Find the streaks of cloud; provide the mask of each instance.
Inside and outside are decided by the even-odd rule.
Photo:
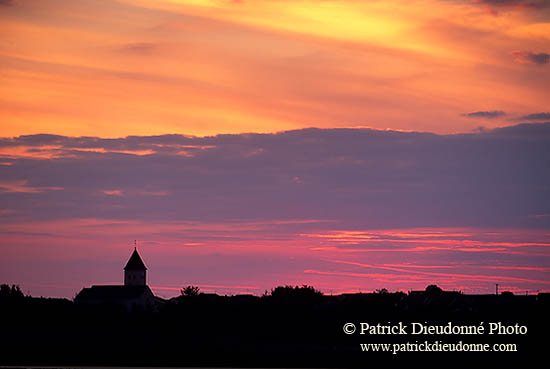
[[[545,0],[474,0],[475,2],[488,5],[492,7],[499,8],[525,9],[541,9],[550,7],[550,4]]]
[[[543,112],[539,113],[535,113],[529,114],[516,118],[516,120],[529,121],[535,121],[539,120],[544,121],[550,121],[550,113],[548,112]]]
[[[31,219],[65,219],[76,216],[85,208],[87,217],[130,218],[153,217],[164,220],[284,219],[291,213],[294,219],[315,219],[340,222],[358,229],[386,227],[481,226],[545,227],[549,219],[532,215],[550,213],[547,203],[539,201],[545,196],[544,187],[550,180],[545,169],[550,137],[547,124],[525,124],[463,135],[435,135],[426,133],[381,131],[366,129],[308,129],[269,134],[220,135],[212,137],[196,137],[173,135],[111,139],[42,135],[0,139],[1,160],[9,165],[0,165],[1,178],[11,183],[24,183],[31,188],[52,187],[64,188],[63,197],[56,191],[42,192],[43,198],[10,198],[6,193],[3,200],[15,208],[27,209],[32,205]],[[125,196],[98,196],[112,190],[117,190]],[[149,207],[159,207],[162,211],[149,213]],[[190,213],[180,209],[194,209]]]
[[[36,273],[56,263],[71,264],[86,260],[89,265],[101,265],[100,271],[108,270],[105,276],[91,273],[89,278],[96,283],[102,281],[115,281],[128,251],[128,239],[136,237],[151,269],[152,285],[172,288],[158,291],[163,296],[174,296],[177,287],[190,284],[204,286],[204,290],[231,293],[251,292],[259,294],[277,284],[315,283],[318,288],[336,293],[359,289],[366,291],[383,288],[394,290],[423,289],[428,284],[436,283],[448,289],[459,289],[469,292],[486,292],[492,289],[494,283],[503,283],[522,291],[548,288],[547,283],[550,238],[544,231],[456,229],[414,229],[368,230],[363,232],[385,238],[385,246],[366,255],[360,253],[350,254],[339,251],[350,245],[340,245],[338,240],[322,240],[338,246],[327,250],[312,250],[319,241],[315,238],[298,235],[304,226],[318,228],[323,224],[313,220],[259,222],[236,221],[216,224],[195,222],[147,222],[131,220],[84,219],[80,220],[2,225],[3,255],[14,264],[29,263],[39,257],[41,267],[36,267]],[[460,248],[428,248],[421,253],[409,252],[398,240],[407,240],[421,245],[433,237],[442,240],[467,238],[475,242],[517,240],[518,245],[522,239],[530,244],[545,244],[538,254],[533,253],[517,254],[494,252],[489,248],[484,255],[473,254]],[[39,246],[45,242],[50,245],[45,256]],[[355,247],[371,247],[358,241]],[[404,251],[396,253],[388,252],[391,248]],[[227,281],[222,285],[214,281]]]
[[[61,191],[65,188],[56,186],[29,186],[28,181],[24,180],[4,181],[0,180],[0,193],[39,193],[47,191]]]
[[[330,292],[379,289],[422,289],[433,282],[449,289],[460,289],[470,292],[488,292],[497,279],[518,290],[546,289],[550,244],[547,232],[550,210],[545,190],[550,182],[547,172],[549,124],[522,124],[471,134],[442,135],[362,129],[309,129],[267,134],[217,135],[209,138],[175,135],[110,139],[40,135],[0,139],[0,149],[6,152],[0,171],[3,180],[33,191],[1,192],[1,250],[4,259],[12,264],[0,267],[0,279],[11,280],[20,268],[36,263],[34,277],[56,268],[72,271],[70,264],[85,260],[88,265],[101,264],[102,278],[90,266],[80,284],[117,281],[118,263],[127,258],[128,240],[140,239],[143,250],[161,272],[151,283],[158,286],[197,284],[210,285],[249,286],[252,279],[258,295],[275,285],[309,283]],[[374,266],[365,273],[364,268],[351,262]],[[44,190],[59,187],[64,191]]]
[[[125,44],[117,49],[118,52],[131,54],[138,55],[150,55],[158,49],[158,45],[153,43],[145,42],[137,42]]]
[[[516,50],[509,53],[514,56],[514,60],[518,63],[523,64],[527,64],[542,65],[550,63],[550,53],[538,52],[540,53],[529,51],[518,51]]]
[[[490,119],[499,118],[504,116],[507,114],[503,111],[498,110],[495,110],[491,111],[480,111],[469,113],[463,114],[461,115],[470,118],[485,118]]]

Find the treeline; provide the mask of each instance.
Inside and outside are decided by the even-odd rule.
[[[423,365],[427,362],[485,360],[509,364],[527,357],[531,360],[544,352],[546,341],[539,338],[548,332],[549,324],[547,295],[515,296],[510,294],[477,296],[445,291],[433,285],[421,292],[405,293],[380,290],[375,292],[327,296],[310,286],[279,286],[259,296],[247,295],[225,296],[203,293],[197,287],[189,286],[182,289],[180,296],[162,302],[154,309],[137,309],[128,312],[120,306],[108,304],[78,305],[67,299],[52,299],[24,296],[16,286],[1,286],[0,291],[0,317],[2,324],[0,365],[137,366],[216,366],[261,367],[362,367],[387,363],[398,365],[418,361]],[[343,333],[344,323],[362,323],[377,324],[421,322],[475,325],[490,322],[525,325],[529,328],[526,335],[494,336],[374,336]],[[423,340],[446,342],[517,343],[519,352],[474,354],[424,353],[393,355],[385,352],[367,353],[361,351],[360,343],[396,343]]]

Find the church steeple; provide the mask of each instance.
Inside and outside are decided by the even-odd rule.
[[[137,247],[135,247],[133,252],[124,269],[124,286],[146,286],[146,271],[147,269],[140,256],[137,251]]]

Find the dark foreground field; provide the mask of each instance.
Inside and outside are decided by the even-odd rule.
[[[424,366],[470,366],[482,361],[507,367],[513,364],[540,363],[547,356],[550,301],[547,294],[525,296],[503,295],[465,295],[436,289],[417,293],[382,293],[323,296],[310,290],[289,288],[267,296],[222,296],[207,294],[184,296],[160,303],[151,310],[138,309],[129,312],[117,305],[80,305],[64,299],[50,299],[6,295],[0,298],[1,329],[0,334],[0,365],[83,366],[181,366],[275,367],[378,367],[382,364],[402,367],[414,363]],[[464,344],[486,344],[492,352],[403,352],[408,342],[410,350],[427,342],[431,347],[460,342]],[[445,332],[438,334],[410,334],[413,321],[419,326],[483,326],[484,331],[478,334],[456,334]],[[361,323],[367,323],[371,326],[406,326],[407,334],[378,334],[372,331],[360,335]],[[390,352],[363,351],[361,344],[389,343]],[[357,330],[352,334],[346,334],[343,328],[346,323],[353,323]],[[494,343],[501,344],[498,348],[509,351],[494,352]],[[489,328],[498,326],[502,328],[489,334]]]

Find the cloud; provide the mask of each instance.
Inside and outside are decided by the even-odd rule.
[[[550,53],[537,53],[529,51],[511,51],[510,54],[514,56],[515,61],[521,64],[531,64],[542,65],[550,63]]]
[[[535,290],[546,287],[550,216],[550,204],[546,201],[550,178],[547,165],[550,154],[550,123],[516,125],[475,133],[439,135],[429,133],[384,131],[369,129],[302,129],[270,134],[228,134],[205,137],[174,135],[114,138],[33,135],[0,139],[0,160],[11,165],[0,165],[0,234],[2,238],[0,268],[3,278],[27,285],[43,274],[53,283],[69,282],[75,284],[65,292],[34,288],[41,294],[73,294],[83,286],[94,283],[117,283],[121,269],[135,238],[158,286],[180,286],[183,281],[200,285],[248,286],[256,293],[280,284],[311,284],[326,291],[423,288],[428,284],[485,292],[489,281],[505,281],[516,288]],[[89,264],[86,277],[75,259]],[[33,270],[33,274],[22,276],[20,270]],[[227,293],[238,291],[237,287],[228,287]],[[44,250],[56,258],[44,258]]]
[[[501,117],[507,114],[503,111],[496,110],[494,111],[481,111],[464,114],[462,114],[462,116],[470,118],[483,118],[492,119]]]
[[[144,42],[137,42],[135,43],[129,43],[124,45],[117,49],[118,52],[122,53],[138,55],[150,55],[159,48],[156,43]]]
[[[121,196],[123,195],[123,191],[119,190],[105,190],[102,192],[106,195],[111,196]]]
[[[534,113],[522,116],[515,119],[515,120],[530,121],[539,120],[546,121],[550,121],[550,113],[548,112],[541,112],[539,113]]]
[[[490,132],[493,137],[514,137],[517,139],[525,140],[529,141],[535,139],[537,137],[542,140],[550,139],[550,131],[548,128],[550,123],[546,122],[542,123],[524,123],[516,125],[494,129]]]
[[[416,269],[452,266],[475,275],[479,265],[547,267],[548,246],[523,246],[526,242],[541,243],[550,226],[548,201],[550,129],[547,124],[530,124],[458,135],[352,129],[305,129],[269,134],[242,134],[196,137],[177,135],[123,137],[129,133],[190,132],[201,135],[223,132],[276,131],[312,124],[326,127],[364,125],[445,132],[499,123],[499,119],[481,121],[462,119],[459,100],[493,101],[489,108],[514,106],[523,91],[531,90],[530,97],[544,96],[545,86],[537,68],[520,68],[518,75],[501,63],[501,52],[518,48],[518,40],[502,33],[523,27],[525,19],[488,19],[483,7],[437,8],[433,18],[408,16],[435,5],[400,1],[392,10],[363,7],[367,1],[304,12],[304,4],[294,7],[239,6],[240,12],[168,5],[165,10],[129,6],[129,2],[53,1],[29,4],[29,11],[10,15],[10,33],[27,42],[7,49],[0,61],[7,69],[7,85],[33,92],[33,100],[11,94],[1,107],[15,113],[2,119],[18,129],[4,129],[4,135],[17,136],[21,130],[79,135],[101,134],[112,138],[35,135],[0,139],[0,255],[0,279],[23,283],[35,281],[70,281],[69,297],[85,284],[118,282],[129,242],[138,239],[158,286],[178,286],[184,281],[205,286],[253,286],[260,292],[279,283],[306,282],[325,289],[422,288],[437,277],[399,271],[392,286],[386,284],[392,270],[378,270],[377,281],[301,273],[305,270],[357,274],[357,265],[324,263],[320,259],[348,259],[364,264]],[[500,236],[452,236],[440,227],[492,228]],[[399,235],[395,227],[435,227],[443,236]],[[456,288],[458,277],[437,275],[440,286]],[[521,43],[523,50],[538,50],[532,35]],[[518,235],[501,234],[506,227],[529,230]],[[149,54],[161,58],[153,63],[134,63]],[[394,228],[389,237],[371,230]],[[334,230],[360,231],[351,236]],[[56,62],[47,57],[54,46]],[[528,12],[539,23],[544,16]],[[477,65],[461,72],[459,65]],[[486,293],[487,280],[477,286]],[[332,236],[303,238],[300,234]],[[544,278],[532,273],[531,280]]]
[[[546,0],[474,0],[475,2],[497,8],[508,8],[531,9],[540,9],[550,7],[550,3]]]
[[[0,193],[38,193],[46,191],[59,191],[64,189],[61,187],[49,186],[45,186],[33,187],[28,185],[27,180],[16,180],[14,181],[0,181]]]
[[[3,192],[0,200],[16,212],[32,208],[33,213],[25,215],[38,219],[74,217],[85,212],[87,216],[142,220],[219,222],[234,219],[279,220],[288,218],[321,220],[319,227],[326,227],[333,222],[353,227],[467,226],[548,226],[549,218],[532,218],[532,214],[550,213],[550,207],[541,200],[550,181],[545,162],[550,155],[550,123],[520,125],[468,134],[438,135],[427,133],[383,131],[367,129],[306,129],[270,134],[242,134],[195,137],[175,135],[105,139],[95,137],[25,136],[0,140],[0,159],[11,164],[0,166],[0,176],[8,183],[26,183],[25,188],[38,189],[64,188],[64,191],[40,191],[28,196],[23,192]]]

